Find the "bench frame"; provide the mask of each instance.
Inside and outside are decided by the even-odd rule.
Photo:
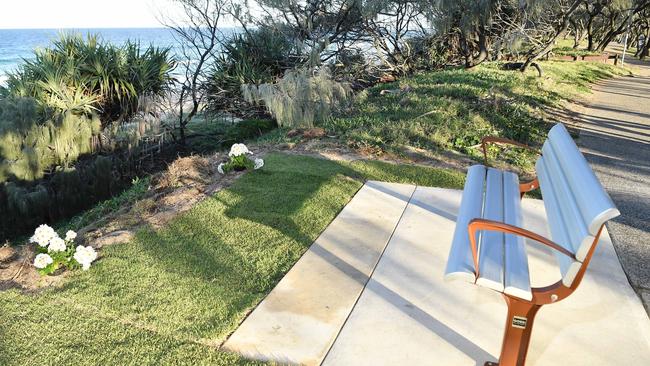
[[[532,299],[529,301],[502,293],[508,309],[501,351],[498,363],[490,362],[485,362],[484,366],[523,366],[525,363],[535,317],[539,309],[544,305],[555,303],[568,297],[575,291],[581,282],[595,250],[605,224],[602,224],[570,287],[564,285],[561,279],[555,283],[546,287],[532,288]],[[472,219],[468,225],[468,232],[470,240],[475,270],[476,280],[479,276],[478,253],[476,240],[478,231],[494,231],[521,236],[535,241],[575,260],[574,255],[563,247],[544,237],[522,228],[496,221],[481,219]],[[486,167],[488,164],[486,146],[491,143],[512,145],[533,151],[542,156],[541,151],[515,141],[496,137],[485,137],[481,143]],[[538,178],[520,184],[520,198],[523,198],[524,194],[539,187]]]

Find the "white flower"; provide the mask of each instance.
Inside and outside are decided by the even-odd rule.
[[[234,157],[246,154],[252,154],[248,149],[246,145],[241,143],[236,143],[238,144],[233,144],[229,153],[229,157]]]
[[[95,250],[90,246],[77,246],[75,253],[73,257],[78,263],[82,265],[82,270],[88,270],[92,262],[97,258],[97,254]]]
[[[47,254],[41,253],[36,256],[34,262],[34,266],[37,268],[42,269],[53,263],[53,259]]]
[[[256,158],[254,161],[254,168],[255,170],[259,169],[264,166],[264,160],[260,158]]]
[[[30,238],[30,242],[35,243],[45,248],[52,239],[59,236],[54,230],[54,229],[49,226],[45,224],[42,224],[35,230],[34,235]]]
[[[223,170],[224,165],[225,165],[224,163],[220,163],[217,168],[217,171],[221,174],[225,174]]]
[[[66,232],[65,239],[67,241],[71,241],[77,238],[77,233],[71,230],[70,230]]]
[[[64,240],[57,236],[57,237],[52,238],[49,243],[48,250],[51,252],[58,252],[65,251],[66,249],[66,244]]]

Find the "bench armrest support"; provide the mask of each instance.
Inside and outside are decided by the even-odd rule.
[[[486,136],[481,141],[481,147],[483,152],[484,160],[484,164],[488,167],[487,148],[487,144],[495,144],[510,145],[515,146],[529,150],[541,155],[541,151],[538,149],[516,141],[510,139],[492,136]]]
[[[555,250],[569,257],[574,260],[576,260],[575,255],[566,249],[550,240],[540,235],[525,229],[501,222],[477,218],[470,221],[468,225],[468,229],[475,269],[476,276],[478,279],[479,273],[478,256],[476,238],[477,231],[487,230],[500,232],[522,236],[534,240]]]

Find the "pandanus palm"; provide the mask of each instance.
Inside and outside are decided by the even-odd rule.
[[[35,51],[35,59],[27,61],[14,73],[9,76],[8,89],[10,95],[24,97],[33,97],[46,108],[50,108],[88,112],[93,110],[98,112],[103,125],[126,120],[138,111],[139,99],[144,96],[161,95],[170,85],[170,73],[175,65],[168,48],[158,48],[150,46],[143,50],[139,43],[129,42],[121,46],[101,42],[95,35],[84,38],[78,35],[64,34],[48,48]]]

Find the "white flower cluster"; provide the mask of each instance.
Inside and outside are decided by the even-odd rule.
[[[78,246],[75,251],[74,258],[81,265],[83,270],[88,270],[92,262],[97,258],[97,254],[95,250],[90,246]]]
[[[30,242],[35,243],[43,247],[47,247],[50,241],[54,238],[58,238],[58,234],[54,231],[55,230],[46,224],[42,224],[35,230],[34,235],[30,238]]]
[[[71,230],[68,230],[66,233],[65,240],[67,241],[71,241],[77,238],[77,233]]]
[[[240,156],[246,154],[252,154],[245,144],[241,143],[235,143],[237,144],[233,144],[229,153],[229,156],[232,157]]]
[[[36,255],[34,262],[34,266],[39,269],[42,269],[53,263],[53,260],[50,255],[43,253]]]
[[[66,252],[72,245],[78,234],[71,230],[67,231],[64,239],[59,236],[54,229],[47,225],[43,224],[38,227],[30,239],[31,242],[36,243],[41,247],[41,253],[37,254],[34,260],[34,267],[40,269],[44,269],[54,263],[54,269],[58,268],[61,264],[68,266],[72,263],[71,260],[73,258],[81,265],[84,270],[88,269],[93,261],[97,259],[97,253],[91,246],[77,246],[73,252]],[[47,253],[43,252],[47,249]]]
[[[51,252],[60,252],[65,251],[67,247],[66,244],[65,240],[57,236],[57,237],[51,239],[48,247],[48,251]]]
[[[256,158],[254,161],[254,169],[256,170],[262,168],[264,165],[264,160],[260,158]]]
[[[264,160],[259,158],[254,159],[245,155],[250,154],[254,154],[249,150],[245,144],[237,143],[232,145],[231,149],[229,153],[230,161],[220,163],[217,168],[218,173],[225,174],[232,170],[243,170],[248,168],[252,165],[255,170],[262,168],[264,165]]]

